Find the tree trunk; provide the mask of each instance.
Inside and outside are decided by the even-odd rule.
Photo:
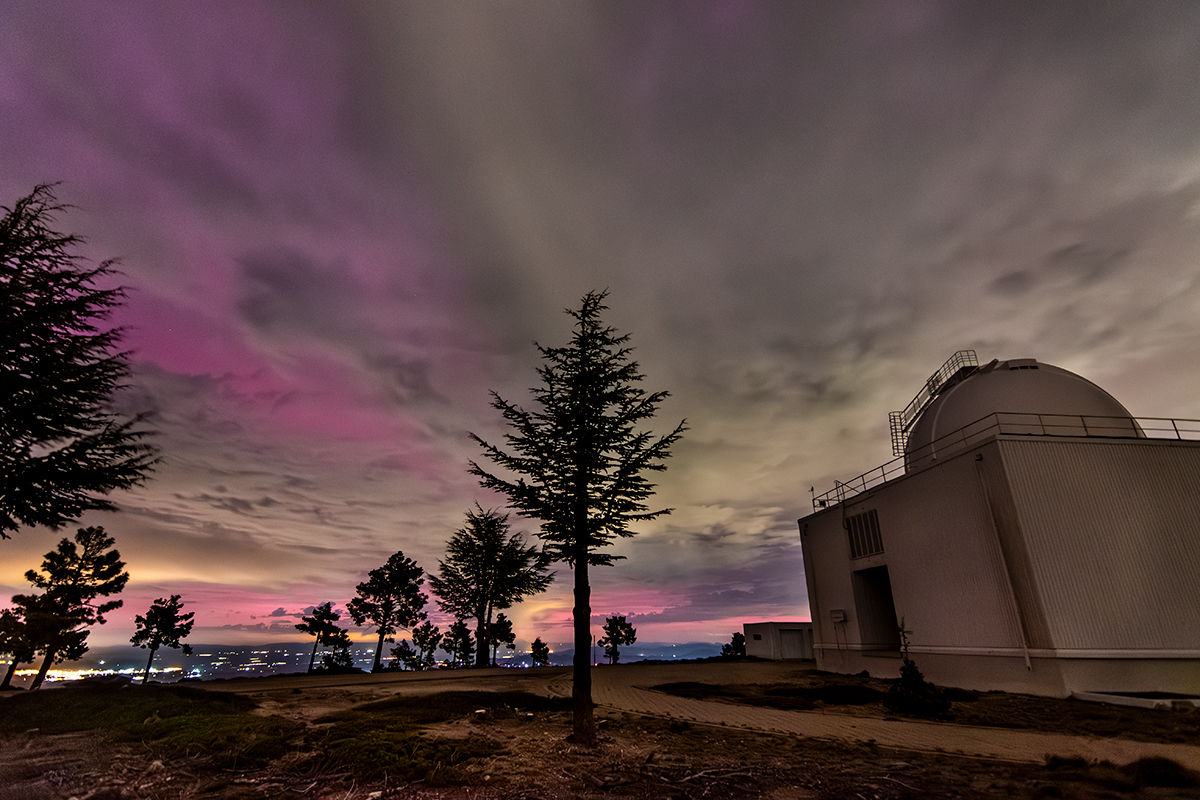
[[[0,683],[0,690],[6,690],[10,687],[11,681],[14,675],[18,665],[18,659],[16,655],[14,655],[10,663],[2,683]]]
[[[487,619],[488,643],[488,657],[490,666],[496,666],[494,649],[491,640],[491,627],[493,620],[493,610],[492,602],[489,600],[486,613]]]
[[[315,657],[318,647],[320,643],[320,637],[317,637],[313,649],[310,659],[310,663],[308,667],[308,674],[312,672],[315,661]]]
[[[150,650],[150,655],[146,667],[143,680],[143,686],[148,682],[152,664],[156,651],[157,647],[152,647]]]
[[[488,654],[489,650],[487,630],[490,621],[486,609],[476,609],[476,617],[477,621],[476,634],[476,643],[475,668],[486,668],[489,664]]]
[[[38,689],[43,682],[54,659],[57,653],[57,648],[52,647],[47,650],[41,666],[30,687],[30,690]]]
[[[573,620],[574,625],[573,686],[573,736],[575,743],[593,747],[598,740],[593,711],[590,666],[590,586],[588,580],[588,559],[585,547],[582,552],[576,555],[574,567],[575,575]]]
[[[372,669],[372,673],[377,673],[381,671],[381,654],[384,643],[385,635],[384,631],[381,629],[380,631]]]

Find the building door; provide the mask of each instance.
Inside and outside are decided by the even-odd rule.
[[[900,651],[900,640],[897,619],[887,565],[855,571],[852,576],[853,586],[861,642],[867,649]]]
[[[800,660],[813,658],[812,633],[811,629],[781,629],[779,632],[780,636],[781,658],[785,660]]]

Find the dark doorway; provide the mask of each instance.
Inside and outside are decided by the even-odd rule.
[[[853,572],[852,578],[861,642],[867,649],[900,651],[900,640],[896,612],[891,589],[889,573],[885,565]]]

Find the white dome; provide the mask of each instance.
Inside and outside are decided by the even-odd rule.
[[[944,390],[923,410],[911,429],[905,446],[906,466],[911,467],[930,463],[964,447],[964,437],[950,435],[968,428],[994,428],[995,419],[979,426],[971,425],[999,413],[1008,433],[1056,433],[1062,435],[1089,435],[1089,422],[1095,423],[1095,430],[1116,429],[1110,435],[1142,435],[1128,411],[1106,391],[1082,377],[1066,370],[1031,359],[1015,359],[1001,362],[994,361],[978,369],[960,382]],[[1039,415],[1023,417],[1009,415]]]

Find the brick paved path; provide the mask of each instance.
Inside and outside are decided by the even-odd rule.
[[[928,722],[887,720],[817,712],[798,712],[678,697],[650,690],[649,686],[680,681],[715,683],[774,683],[803,668],[795,664],[688,664],[644,665],[636,663],[611,667],[603,666],[593,669],[593,700],[601,707],[642,714],[786,735],[858,742],[876,741],[880,745],[910,750],[955,753],[1024,762],[1042,762],[1047,755],[1076,756],[1122,764],[1147,756],[1166,756],[1194,770],[1200,770],[1200,745],[1156,744],[1119,739],[1078,736]],[[553,695],[570,696],[571,682],[569,672],[550,679],[545,689]]]

